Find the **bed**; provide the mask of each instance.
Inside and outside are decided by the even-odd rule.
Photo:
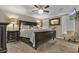
[[[32,48],[33,46],[36,50],[38,46],[51,39],[52,38],[51,35],[52,30],[50,29],[21,29],[20,32],[20,37],[24,38],[23,37],[28,38],[29,39],[24,39],[26,42],[27,40],[30,41],[32,44]],[[22,38],[22,40],[23,40],[23,39]]]

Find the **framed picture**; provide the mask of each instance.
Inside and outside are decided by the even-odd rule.
[[[49,20],[49,25],[51,26],[60,25],[60,18],[54,18]]]

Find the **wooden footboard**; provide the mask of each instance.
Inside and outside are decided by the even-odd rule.
[[[52,38],[50,31],[45,31],[43,32],[35,32],[35,48],[36,50],[39,46],[40,45],[48,41]]]
[[[46,31],[42,32],[35,32],[35,47],[33,48],[37,49],[39,46],[48,41],[51,39],[52,39],[53,36],[52,35],[51,31]],[[21,37],[21,41],[22,41],[26,43],[32,47],[33,47],[33,44],[30,40],[30,38]]]

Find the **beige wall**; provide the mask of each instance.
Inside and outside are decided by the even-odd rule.
[[[9,23],[9,19],[0,9],[0,23]]]
[[[43,28],[44,28],[48,29],[49,27],[49,19],[45,19],[41,21],[43,21]]]
[[[19,29],[19,25],[15,24],[14,25],[14,29],[13,27],[13,23],[12,25],[11,23],[7,25],[7,31],[18,31]]]
[[[57,37],[62,37],[64,35],[61,35],[65,32],[70,31],[75,31],[75,20],[70,19],[70,16],[66,14],[66,15],[61,16],[61,23],[60,21],[61,24],[57,30],[58,32],[57,36],[58,35]]]
[[[75,22],[72,18],[71,20],[69,15],[65,15],[61,17],[62,22],[61,20],[62,24],[62,33],[66,32],[67,31],[75,31],[75,25],[74,27],[75,23]]]
[[[79,16],[78,18],[73,20],[75,20],[75,30],[78,34],[79,32]]]

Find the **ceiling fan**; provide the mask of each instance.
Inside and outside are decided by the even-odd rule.
[[[49,5],[35,5],[33,6],[37,8],[35,9],[33,9],[32,12],[33,12],[37,11],[40,15],[41,14],[44,12],[49,13],[49,10],[46,9],[50,7]]]

